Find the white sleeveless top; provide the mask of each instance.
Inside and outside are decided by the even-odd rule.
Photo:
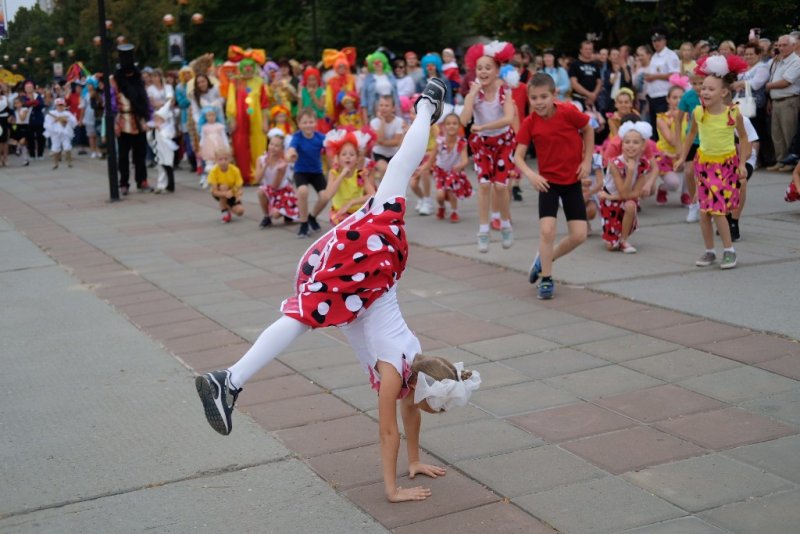
[[[487,124],[504,118],[504,104],[506,96],[506,87],[501,85],[497,92],[496,97],[491,101],[484,100],[484,90],[480,91],[473,107],[473,119],[475,124],[480,125]],[[490,137],[499,135],[505,133],[510,127],[506,126],[498,129],[488,130],[477,132],[482,137]]]
[[[452,149],[448,151],[446,140],[446,136],[440,136],[437,140],[436,166],[445,171],[450,171],[454,166],[458,164],[461,158],[461,151],[464,146],[464,142],[462,138],[458,138]]]

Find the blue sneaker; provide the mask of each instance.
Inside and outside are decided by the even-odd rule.
[[[538,279],[540,275],[542,270],[540,256],[538,252],[530,269],[529,276],[529,284],[535,284]]]
[[[543,280],[538,287],[538,299],[547,300],[552,299],[554,292],[554,283],[550,280]]]

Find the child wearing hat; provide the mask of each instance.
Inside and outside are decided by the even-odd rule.
[[[45,118],[44,131],[44,136],[50,139],[54,163],[53,170],[58,169],[62,154],[64,152],[68,167],[72,167],[71,148],[72,150],[72,139],[74,135],[74,129],[77,125],[77,121],[73,114],[66,109],[66,101],[62,98],[55,99],[55,109],[48,112]]]

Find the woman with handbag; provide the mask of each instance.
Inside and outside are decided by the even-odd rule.
[[[775,156],[769,127],[767,109],[767,100],[765,85],[769,77],[769,69],[768,64],[762,62],[762,53],[758,42],[745,44],[744,58],[748,65],[748,70],[739,75],[738,81],[734,82],[731,87],[736,93],[734,100],[738,103],[744,115],[747,110],[752,104],[745,101],[749,98],[746,94],[749,85],[750,96],[755,106],[755,115],[749,117],[761,143],[759,153],[760,167],[766,167],[775,163]]]

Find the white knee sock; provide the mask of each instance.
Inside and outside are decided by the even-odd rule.
[[[311,328],[306,325],[288,316],[282,316],[263,331],[254,344],[241,359],[229,368],[232,384],[237,388],[242,388],[246,382],[268,363],[274,359],[296,339]]]
[[[434,105],[426,99],[421,99],[417,105],[417,116],[405,135],[398,151],[388,164],[387,169],[381,181],[375,196],[375,202],[385,202],[387,199],[400,196],[405,197],[410,178],[421,162],[426,152],[430,131],[430,124],[432,115],[435,109]]]

